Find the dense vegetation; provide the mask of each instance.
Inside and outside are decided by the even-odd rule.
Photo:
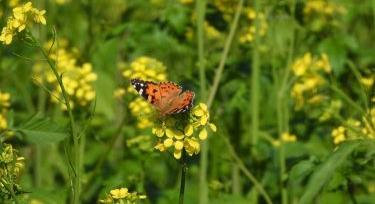
[[[239,203],[375,203],[375,97],[374,93],[375,67],[375,1],[335,0],[198,0],[35,0],[31,2],[19,0],[2,0],[0,4],[1,27],[0,44],[0,203],[197,203],[202,204]],[[190,104],[193,94],[190,90],[195,93],[194,104]],[[136,83],[137,92],[130,82]]]

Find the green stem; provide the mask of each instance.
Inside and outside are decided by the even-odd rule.
[[[113,147],[115,144],[117,140],[121,135],[122,130],[124,126],[125,120],[124,121],[124,116],[122,115],[119,120],[119,122],[114,134],[113,135],[113,136],[107,145],[107,147],[103,154],[101,154],[101,156],[95,166],[93,171],[92,172],[88,177],[86,186],[84,186],[84,192],[90,191],[89,188],[92,183],[92,182],[99,172],[104,162],[110,154],[113,149]]]
[[[62,94],[68,113],[70,125],[70,131],[73,142],[74,156],[74,160],[73,164],[74,166],[74,170],[73,168],[74,173],[72,181],[73,195],[73,202],[74,204],[78,204],[79,202],[81,181],[80,180],[80,165],[81,167],[80,160],[80,155],[79,138],[77,134],[75,126],[75,122],[72,109],[70,105],[70,100],[68,95],[66,91],[62,80],[62,76],[59,74],[55,65],[51,60],[46,52],[41,45],[31,33],[32,32],[29,32],[30,36],[36,44],[39,49],[46,60],[52,71],[58,83],[61,90]]]
[[[245,175],[254,185],[255,189],[262,195],[265,200],[267,204],[272,204],[271,198],[270,197],[263,187],[262,185],[255,177],[246,167],[235,151],[235,150],[229,141],[224,135],[220,134],[219,135],[224,141],[227,147],[226,149],[228,150],[231,156],[236,163],[239,168]]]
[[[280,179],[280,183],[282,204],[287,204],[288,200],[287,194],[287,190],[284,184],[284,181],[286,177],[286,173],[285,156],[285,151],[284,146],[282,142],[282,135],[283,133],[286,129],[283,124],[285,123],[284,120],[284,113],[283,109],[284,105],[283,102],[284,98],[278,98],[277,101],[277,114],[278,128],[279,140],[282,143],[279,148],[279,156],[280,176],[279,174]]]
[[[197,36],[198,56],[198,63],[199,71],[200,87],[201,95],[203,99],[206,99],[206,84],[205,67],[204,46],[204,24],[206,8],[206,0],[199,0],[201,1],[196,1],[197,25]]]
[[[259,36],[258,31],[260,26],[259,25],[259,18],[255,18],[255,28],[256,26],[252,50],[253,55],[252,56],[252,64],[251,91],[251,124],[252,122],[251,129],[251,144],[254,145],[256,144],[258,139],[259,125],[259,97],[260,69],[259,52],[258,48],[259,44]],[[256,14],[258,15],[260,11],[259,4],[258,0],[254,0],[254,6]]]
[[[185,185],[185,181],[187,169],[186,158],[185,150],[182,151],[181,164],[181,176],[180,187],[179,200],[179,204],[183,204],[184,202]]]
[[[206,0],[196,1],[197,25],[197,36],[198,58],[199,75],[200,83],[200,87],[201,97],[203,100],[207,100],[206,87],[205,65],[204,46],[204,27],[206,7]],[[199,204],[206,204],[209,202],[208,191],[207,179],[208,159],[208,151],[209,145],[208,141],[204,141],[201,147],[199,175]]]
[[[223,50],[219,65],[216,70],[216,71],[213,84],[207,101],[207,106],[210,108],[214,99],[221,79],[224,68],[225,63],[234,37],[235,32],[238,26],[238,23],[243,6],[243,0],[240,0],[238,4],[234,19],[231,25],[230,31],[225,43],[224,50]]]
[[[34,175],[34,183],[35,187],[40,187],[42,183],[42,171],[43,151],[43,146],[36,143],[35,148]],[[37,106],[38,108],[38,112],[42,114],[43,115],[45,114],[46,94],[46,93],[43,89],[39,89],[38,94],[38,102]],[[43,162],[44,164],[47,162]]]
[[[365,116],[367,115],[365,110],[359,105],[355,102],[344,92],[339,88],[337,86],[333,85],[331,85],[330,88],[335,92],[351,106],[362,115]]]
[[[293,59],[295,46],[295,28],[294,21],[292,21],[293,24],[290,39],[290,43],[288,52],[288,56],[286,65],[286,69],[282,78],[281,84],[277,84],[276,90],[277,98],[277,115],[278,129],[279,141],[283,142],[282,141],[282,134],[290,130],[288,126],[289,122],[288,107],[287,102],[288,98],[286,92],[288,88],[288,84],[290,72],[290,68]],[[279,148],[279,161],[280,171],[279,175],[280,179],[281,199],[281,204],[288,204],[288,192],[286,187],[284,183],[285,179],[287,176],[285,160],[285,149],[282,143]],[[292,0],[291,5],[291,18],[294,19],[295,12],[296,6],[295,0]]]
[[[357,80],[359,84],[360,88],[360,94],[365,106],[365,109],[368,110],[369,110],[368,98],[369,98],[365,91],[366,89],[362,83],[361,81],[362,77],[362,76],[356,65],[351,61],[349,60],[347,60],[347,63],[349,67],[353,73]]]

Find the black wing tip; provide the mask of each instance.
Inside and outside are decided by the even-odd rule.
[[[147,82],[138,78],[133,78],[131,79],[130,80],[131,84],[140,83],[145,82]]]

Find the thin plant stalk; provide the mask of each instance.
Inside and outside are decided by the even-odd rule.
[[[81,181],[80,179],[81,175],[80,165],[81,167],[80,160],[80,153],[79,138],[76,129],[75,119],[74,118],[72,109],[70,105],[70,100],[63,83],[62,78],[58,72],[55,65],[51,60],[48,55],[39,42],[33,35],[29,32],[31,38],[46,60],[56,79],[58,83],[61,90],[64,101],[64,103],[66,106],[69,118],[70,130],[70,134],[72,138],[73,143],[74,159],[73,163],[74,167],[73,171],[74,173],[72,180],[72,189],[73,193],[72,199],[72,203],[77,204],[81,201],[79,201],[80,193]]]
[[[234,147],[233,147],[228,139],[228,138],[221,134],[219,134],[225,143],[229,152],[234,161],[237,165],[239,169],[243,172],[246,177],[253,183],[255,188],[265,200],[267,204],[272,204],[272,201],[270,197],[263,187],[262,185],[251,172],[247,169],[245,165],[239,157],[235,151]]]
[[[186,175],[187,171],[186,156],[185,150],[183,148],[182,152],[181,161],[181,176],[180,185],[179,200],[179,204],[183,204],[184,202],[185,185]]]
[[[200,83],[200,88],[201,98],[206,101],[206,82],[205,67],[204,44],[204,26],[206,7],[206,0],[201,0],[196,2],[197,24],[197,36],[198,58],[199,75]],[[199,204],[206,204],[209,202],[208,191],[207,179],[208,159],[208,151],[209,145],[208,141],[204,141],[201,147],[199,175]]]
[[[258,46],[260,42],[259,41],[259,20],[257,17],[255,20],[255,34],[252,49],[252,61],[251,84],[251,144],[254,145],[257,143],[259,130],[259,100],[260,85],[259,87],[260,79],[260,63],[259,56],[260,58]],[[257,15],[258,15],[260,11],[259,4],[258,0],[254,0],[254,8]]]
[[[288,84],[290,72],[290,68],[294,54],[295,42],[295,25],[293,24],[290,38],[290,42],[287,59],[286,68],[282,77],[281,84],[278,84],[276,90],[277,97],[276,112],[277,116],[278,130],[279,140],[282,141],[282,133],[289,131],[288,123],[289,119],[287,102],[288,98],[286,92],[288,88]],[[288,204],[288,192],[286,187],[284,181],[287,176],[285,160],[285,149],[282,143],[279,148],[279,162],[280,170],[279,175],[280,179],[281,199],[281,204]],[[292,0],[291,5],[291,18],[294,18],[295,12],[296,7],[295,0]]]
[[[231,25],[230,31],[225,43],[224,49],[220,60],[219,65],[216,69],[216,71],[213,84],[210,90],[209,96],[207,101],[207,105],[209,109],[210,108],[216,95],[222,75],[222,74],[224,70],[224,66],[226,62],[230,48],[231,47],[235,32],[237,30],[239,18],[243,8],[243,0],[240,0],[237,7],[234,19]]]

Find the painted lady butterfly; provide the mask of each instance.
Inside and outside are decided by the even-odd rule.
[[[149,81],[145,81],[138,79],[131,79],[131,83],[138,93],[146,99],[150,103],[159,111],[162,116],[167,115],[180,113],[188,111],[192,107],[195,94],[191,91],[187,90],[184,92],[180,86],[172,82],[162,82],[158,83]]]

